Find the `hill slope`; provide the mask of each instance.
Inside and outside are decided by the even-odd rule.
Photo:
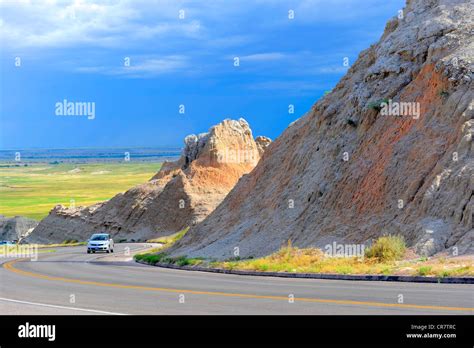
[[[20,216],[10,217],[10,218],[0,215],[0,240],[12,241],[17,240],[17,241],[22,239],[26,236],[36,227],[38,223],[37,221]]]
[[[332,92],[316,103],[306,115],[289,126],[279,138],[271,144],[255,169],[241,180],[216,210],[190,231],[170,252],[174,255],[202,256],[223,259],[231,257],[238,246],[241,257],[266,255],[276,250],[290,238],[295,246],[323,246],[334,241],[341,243],[365,243],[382,234],[402,234],[417,253],[429,255],[454,246],[453,252],[473,252],[474,170],[472,139],[474,132],[474,6],[472,2],[456,0],[408,0],[402,19],[396,18],[389,21],[379,42],[365,50]]]

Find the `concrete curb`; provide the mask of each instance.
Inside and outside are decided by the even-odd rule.
[[[474,284],[474,277],[446,277],[442,278],[418,276],[378,275],[352,275],[330,274],[302,273],[268,272],[233,270],[199,267],[183,266],[179,266],[171,264],[162,264],[158,263],[153,265],[142,261],[135,261],[135,262],[146,265],[164,268],[192,271],[229,274],[251,276],[262,276],[288,278],[311,279],[347,280],[360,281],[381,281],[404,282],[431,283],[467,284]]]

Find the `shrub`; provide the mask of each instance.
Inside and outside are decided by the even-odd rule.
[[[135,260],[140,261],[140,260],[148,263],[153,264],[160,262],[165,256],[165,254],[159,254],[146,253],[142,254],[136,254],[134,257]]]
[[[443,278],[451,276],[451,272],[447,270],[443,270],[437,273],[438,277]]]
[[[180,267],[185,266],[190,264],[190,260],[185,257],[186,256],[182,256],[177,258],[176,258],[173,263]]]
[[[432,268],[431,266],[423,266],[418,269],[418,275],[422,276],[426,276],[427,275],[431,272]]]
[[[163,249],[168,248],[173,245],[181,239],[182,239],[189,229],[189,227],[186,227],[186,228],[176,233],[171,235],[158,238],[152,239],[147,240],[148,243],[159,243],[163,244],[162,250]]]
[[[68,239],[62,242],[64,243],[61,244],[71,244],[78,243],[78,240],[74,239]]]
[[[439,93],[440,96],[444,98],[450,97],[449,96],[449,92],[448,92],[444,90],[440,90]]]
[[[376,101],[371,102],[368,104],[368,108],[371,109],[379,111],[382,109],[382,103],[388,103],[389,101],[389,99],[388,98],[384,98]]]
[[[137,261],[143,261],[150,264],[154,264],[158,263],[165,264],[174,264],[178,266],[186,266],[188,265],[193,266],[198,265],[202,263],[204,259],[202,258],[188,258],[184,256],[174,257],[170,257],[165,253],[162,252],[155,254],[153,249],[150,253],[138,254],[133,257]]]
[[[142,260],[150,264],[154,264],[159,262],[161,258],[161,255],[159,254],[145,254]]]
[[[377,239],[373,245],[370,248],[366,249],[365,256],[369,258],[375,258],[379,261],[391,261],[398,260],[402,259],[405,253],[406,249],[405,241],[403,236],[398,235],[394,236],[390,235],[388,236],[383,236]]]

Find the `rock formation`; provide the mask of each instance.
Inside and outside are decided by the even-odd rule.
[[[171,255],[201,256],[222,259],[233,257],[237,247],[241,257],[260,256],[274,252],[289,239],[297,246],[323,246],[334,241],[341,243],[369,243],[371,239],[384,234],[402,234],[418,254],[431,255],[447,248],[452,254],[473,253],[474,173],[473,145],[474,125],[474,3],[463,0],[408,0],[401,19],[396,17],[389,21],[379,42],[362,52],[352,67],[330,93],[317,102],[307,114],[289,126],[279,138],[271,144],[254,170],[240,181],[213,213],[191,230],[171,251]]]
[[[0,240],[13,241],[21,241],[25,237],[38,225],[37,221],[20,216],[17,216],[9,218],[2,215],[0,215]]]
[[[117,240],[122,239],[140,241],[174,233],[197,223],[207,216],[223,199],[243,174],[249,173],[259,160],[263,148],[269,144],[266,138],[253,139],[250,127],[244,119],[237,120],[226,120],[210,129],[208,133],[185,137],[185,145],[180,159],[175,162],[165,162],[159,172],[148,182],[137,186],[122,194],[117,195],[108,201],[88,207],[68,208],[61,206],[56,206],[45,219],[41,221],[28,239],[31,242],[57,242],[69,239],[86,240],[92,233],[109,232]]]

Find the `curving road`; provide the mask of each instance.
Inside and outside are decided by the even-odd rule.
[[[454,314],[474,314],[474,289],[472,285],[460,284],[434,284],[298,279],[244,276],[166,269],[138,264],[132,261],[130,255],[125,255],[125,250],[129,250],[132,254],[148,246],[144,244],[117,244],[115,254],[86,254],[85,247],[73,247],[55,248],[56,252],[40,253],[37,261],[0,258],[0,313],[5,314],[208,314]],[[401,294],[404,303],[398,303]],[[292,294],[296,300],[289,301]]]

